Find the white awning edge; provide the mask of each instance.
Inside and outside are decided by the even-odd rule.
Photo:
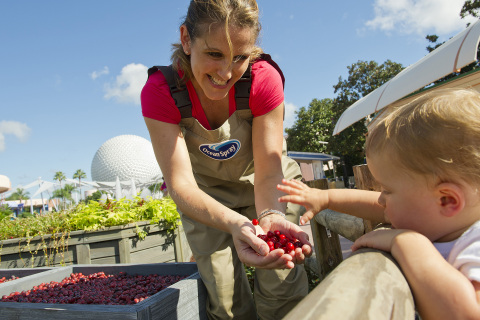
[[[467,28],[421,59],[416,63],[406,68],[390,80],[366,96],[357,101],[344,111],[338,120],[332,135],[336,135],[349,126],[365,117],[410,94],[426,86],[443,77],[452,73],[477,60],[477,50],[480,38],[480,20]]]

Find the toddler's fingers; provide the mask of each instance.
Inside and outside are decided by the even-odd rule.
[[[289,202],[301,205],[303,205],[304,200],[303,197],[296,195],[286,195],[278,198],[278,201],[281,202]]]
[[[305,225],[307,223],[313,218],[315,214],[310,210],[307,210],[300,218],[300,223],[301,225]]]

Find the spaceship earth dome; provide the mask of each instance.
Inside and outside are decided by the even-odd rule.
[[[158,164],[156,160],[151,142],[142,137],[134,135],[120,135],[106,141],[97,151],[92,161],[91,168],[91,176],[93,181],[111,182],[115,182],[117,177],[122,181],[133,179],[140,181],[148,181],[162,175]]]

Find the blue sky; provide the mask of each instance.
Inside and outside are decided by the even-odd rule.
[[[169,64],[171,43],[178,41],[178,28],[188,6],[188,0],[138,1],[114,0],[50,1],[0,1],[0,174],[10,177],[13,189],[27,185],[37,179],[53,181],[54,172],[61,171],[70,179],[78,168],[87,173],[87,180],[91,180],[91,162],[98,148],[106,141],[118,135],[131,134],[150,139],[141,114],[139,94],[146,79],[146,69],[151,66]],[[334,98],[333,85],[337,83],[339,76],[347,77],[347,66],[360,60],[373,60],[381,63],[388,59],[406,66],[414,63],[427,54],[425,35],[436,34],[443,41],[463,30],[467,21],[460,19],[459,12],[465,0],[355,0],[333,1],[303,0],[258,0],[261,13],[262,32],[260,42],[265,52],[270,53],[282,69],[286,77],[285,98],[287,109],[285,127],[291,126],[295,120],[295,110],[310,103],[313,99]]]

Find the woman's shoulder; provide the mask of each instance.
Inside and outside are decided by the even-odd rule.
[[[253,63],[251,68],[252,80],[252,84],[256,82],[262,85],[266,82],[278,84],[283,84],[283,80],[281,74],[280,75],[281,70],[279,70],[268,61],[266,60],[258,60]]]
[[[161,71],[157,71],[150,75],[141,92],[141,103],[143,116],[157,120],[170,123],[179,123],[180,119],[181,119],[180,114],[171,95],[169,86],[165,77]]]

